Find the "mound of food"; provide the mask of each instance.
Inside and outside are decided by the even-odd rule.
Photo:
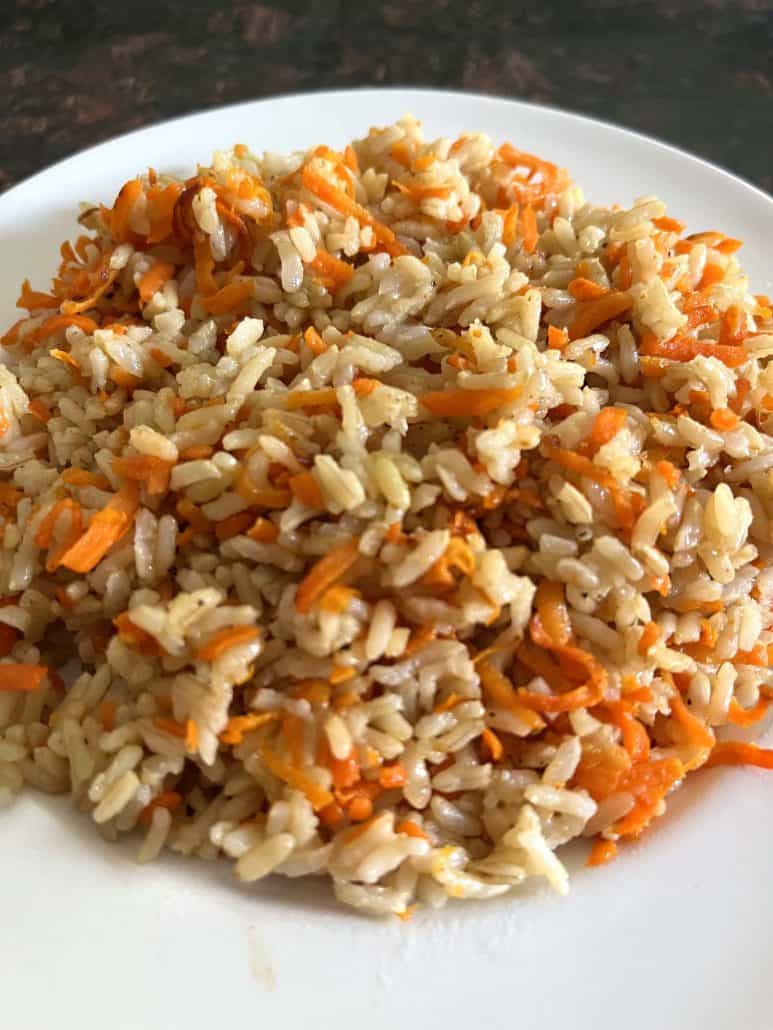
[[[258,157],[239,144],[183,182],[150,171],[124,185],[113,204],[82,211],[83,235],[64,246],[50,293],[23,285],[19,305],[30,313],[6,331],[0,377],[0,800],[7,802],[24,783],[72,798],[109,839],[144,826],[141,862],[162,851],[233,859],[238,877],[329,875],[340,900],[368,911],[407,914],[414,903],[492,897],[538,875],[565,892],[567,873],[555,850],[575,837],[593,838],[592,864],[605,861],[664,812],[666,795],[698,767],[747,762],[771,767],[771,751],[715,737],[717,726],[747,726],[764,717],[770,695],[773,509],[773,313],[766,297],[751,295],[734,253],[741,243],[714,230],[691,235],[651,196],[626,209],[595,207],[557,166],[477,133],[425,143],[419,124],[408,117],[344,148]]]

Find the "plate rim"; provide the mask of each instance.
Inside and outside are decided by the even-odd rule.
[[[773,196],[738,173],[658,137],[620,124],[614,121],[574,111],[560,106],[512,97],[496,93],[487,93],[451,88],[417,87],[392,85],[379,87],[367,86],[305,91],[291,91],[216,105],[154,121],[74,151],[15,183],[0,195],[0,213],[4,213],[9,201],[13,202],[18,192],[34,185],[38,180],[55,172],[62,171],[71,163],[92,157],[120,142],[127,141],[174,124],[183,123],[208,115],[215,117],[245,109],[285,102],[316,101],[324,98],[340,100],[348,96],[406,94],[424,98],[462,97],[471,100],[522,109],[543,111],[549,116],[557,116],[625,135],[675,157],[695,163],[706,170],[717,173],[749,191],[773,211]]]

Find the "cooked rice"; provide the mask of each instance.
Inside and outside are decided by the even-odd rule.
[[[564,893],[568,875],[555,850],[577,837],[596,835],[592,863],[609,860],[616,842],[640,835],[687,773],[709,762],[770,763],[770,752],[715,739],[714,727],[760,720],[770,695],[773,505],[773,336],[770,302],[752,294],[734,254],[739,243],[714,230],[689,237],[655,197],[640,198],[628,209],[595,207],[556,166],[476,134],[425,143],[419,124],[408,117],[337,152],[325,147],[284,158],[235,146],[184,183],[151,171],[125,185],[113,206],[83,209],[84,235],[66,245],[49,295],[23,288],[19,304],[30,312],[3,336],[7,361],[0,369],[0,579],[0,806],[28,783],[50,793],[69,793],[108,839],[143,827],[138,861],[150,861],[163,851],[232,859],[239,879],[327,874],[340,900],[368,912],[407,915],[413,904],[498,896],[536,875]],[[66,686],[57,669],[77,665]]]

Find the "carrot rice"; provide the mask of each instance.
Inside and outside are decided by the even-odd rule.
[[[50,793],[69,793],[107,839],[141,830],[140,862],[173,852],[232,861],[241,881],[326,874],[340,900],[370,913],[408,915],[416,904],[498,896],[536,875],[564,893],[569,879],[557,850],[574,838],[591,838],[590,865],[604,865],[664,813],[669,794],[704,764],[773,767],[772,751],[726,738],[765,718],[773,684],[769,663],[773,593],[773,312],[768,298],[752,294],[735,254],[740,243],[716,230],[689,235],[653,196],[625,208],[594,206],[558,165],[477,133],[429,142],[407,117],[338,151],[324,145],[286,157],[235,146],[183,181],[154,173],[127,182],[112,205],[85,207],[48,292],[21,286],[23,317],[5,332],[0,384],[0,802],[7,803],[25,782]]]

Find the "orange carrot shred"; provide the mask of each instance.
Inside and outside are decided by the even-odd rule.
[[[40,665],[17,663],[0,664],[0,693],[9,691],[30,692],[38,688],[47,676],[49,671],[46,666]]]
[[[380,770],[378,780],[381,787],[386,790],[395,789],[399,788],[405,785],[407,781],[407,776],[405,768],[398,762],[383,766]]]
[[[548,328],[547,337],[548,345],[549,349],[562,350],[569,344],[569,338],[566,331],[551,325]]]
[[[651,333],[646,333],[641,337],[640,355],[664,358],[679,362],[687,362],[699,355],[715,357],[729,367],[734,368],[740,366],[749,358],[743,347],[714,343],[689,337],[676,336],[667,341],[660,340]]]
[[[302,614],[308,613],[317,599],[347,573],[359,558],[359,538],[352,538],[351,540],[334,548],[316,562],[297,588],[295,603],[296,610]]]
[[[115,703],[109,700],[106,700],[101,703],[99,710],[101,724],[105,732],[111,732],[115,727],[117,707]]]
[[[587,866],[593,867],[609,863],[617,856],[618,850],[617,844],[613,841],[598,838],[594,843],[586,863]]]
[[[324,286],[335,291],[339,289],[349,281],[354,273],[354,266],[334,256],[323,250],[318,250],[314,259],[309,263],[309,267],[314,271]]]
[[[773,749],[763,748],[753,744],[736,741],[722,741],[716,743],[703,768],[709,768],[726,765],[750,765],[767,769],[773,769]]]
[[[155,262],[138,281],[137,286],[141,301],[144,305],[175,275],[175,266],[168,262]]]
[[[172,811],[179,807],[183,800],[181,795],[175,791],[163,791],[150,801],[141,811],[138,817],[139,821],[145,826],[149,826],[152,821],[153,814],[156,809],[163,808]]]
[[[645,656],[651,648],[657,642],[661,635],[660,627],[654,622],[650,621],[645,626],[637,646],[638,653]]]
[[[307,507],[312,508],[324,508],[323,496],[316,478],[311,471],[305,471],[292,476],[289,480],[290,490],[295,498]]]
[[[138,506],[138,491],[136,483],[128,482],[122,486],[105,508],[95,514],[85,532],[65,553],[61,559],[61,564],[72,571],[82,573],[90,572],[102,559],[112,546],[126,534],[133,523]]]
[[[735,428],[739,422],[738,416],[730,408],[722,408],[712,411],[709,420],[712,427],[720,431],[729,431]]]
[[[21,293],[16,303],[16,307],[26,309],[30,311],[42,309],[55,309],[59,307],[59,300],[52,295],[32,290],[30,284],[29,279],[24,279],[21,289]]]
[[[583,277],[579,277],[572,280],[568,286],[568,291],[575,299],[583,301],[594,300],[606,295],[609,291],[609,288]]]
[[[371,226],[378,241],[394,257],[407,252],[388,226],[379,221],[364,207],[355,201],[343,190],[331,183],[307,164],[302,171],[302,182],[304,187],[321,200],[341,213],[355,217],[359,222]]]
[[[113,471],[119,478],[145,484],[149,495],[153,496],[165,493],[168,488],[171,471],[173,463],[152,455],[138,454],[139,455],[119,456],[114,458],[112,464]]]
[[[454,389],[425,393],[419,396],[420,403],[434,415],[445,417],[467,417],[484,416],[517,399],[521,392],[520,387],[512,388],[495,388],[480,390]]]
[[[488,727],[484,727],[481,736],[483,744],[491,759],[495,763],[500,761],[504,753],[504,748],[501,741],[495,732]]]
[[[596,416],[592,427],[590,439],[594,452],[611,441],[625,425],[627,418],[627,412],[623,409],[612,407],[605,407]]]
[[[536,249],[539,237],[537,226],[536,214],[533,208],[527,204],[522,208],[521,215],[521,229],[524,249],[529,253],[533,253]]]
[[[586,337],[602,325],[629,310],[633,303],[632,299],[627,293],[611,291],[596,299],[577,303],[574,317],[569,327],[569,338],[573,340]]]
[[[196,650],[195,655],[197,660],[209,662],[213,662],[230,648],[247,643],[256,639],[260,636],[260,631],[257,627],[244,625],[240,626],[226,627],[218,631]]]
[[[395,833],[400,833],[408,836],[420,839],[428,839],[426,835],[419,825],[410,819],[405,819],[395,827]]]

